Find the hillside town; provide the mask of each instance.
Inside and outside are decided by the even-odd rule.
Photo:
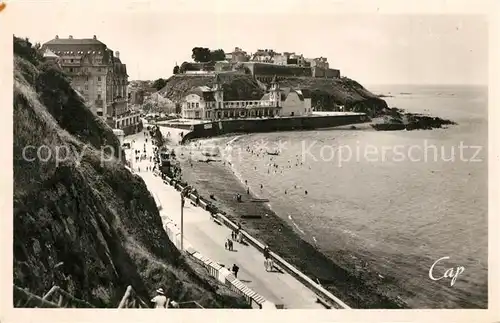
[[[152,81],[135,81],[129,82],[126,64],[121,61],[119,51],[114,51],[96,37],[79,39],[70,36],[63,38],[56,35],[55,38],[42,45],[45,59],[57,62],[70,78],[74,88],[86,101],[93,112],[118,132],[122,131],[125,135],[139,131],[141,113],[159,113],[185,119],[213,120],[254,117],[308,116],[312,114],[310,90],[303,89],[281,88],[278,82],[282,77],[297,76],[319,78],[340,78],[340,70],[330,69],[327,57],[308,58],[294,52],[278,52],[272,49],[260,49],[250,54],[238,47],[227,53],[222,52],[218,61],[200,62],[185,62],[173,69],[186,76],[204,75],[216,78],[214,87],[200,86],[192,89],[180,100],[174,101],[159,93]],[[242,97],[237,100],[226,100],[220,76],[233,74],[250,74],[257,80],[267,85],[266,93],[259,99]],[[194,48],[193,53],[197,50],[208,50],[203,48]]]
[[[269,82],[274,74],[279,78],[294,76],[299,77],[330,78],[340,78],[340,70],[330,68],[327,57],[306,58],[303,54],[299,54],[294,52],[277,52],[272,49],[259,49],[253,53],[248,53],[239,47],[235,47],[232,51],[225,53],[222,60],[219,56],[214,60],[207,62],[200,61],[203,57],[194,62],[185,62],[179,66],[178,71],[183,74],[195,74],[234,73],[250,74],[260,81]],[[210,51],[206,48],[201,50]]]

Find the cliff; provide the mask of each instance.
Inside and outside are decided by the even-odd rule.
[[[26,41],[14,37],[14,152],[14,186],[13,207],[14,237],[13,284],[42,296],[54,285],[58,285],[73,295],[98,307],[116,307],[127,286],[132,285],[138,296],[148,303],[156,288],[163,287],[170,298],[180,302],[195,300],[205,307],[246,307],[243,300],[213,280],[190,260],[183,257],[169,240],[163,228],[156,204],[141,178],[129,172],[123,165],[119,143],[111,129],[88,109],[58,67],[43,60],[39,53]]]
[[[350,109],[357,111],[369,112],[371,114],[378,114],[384,112],[388,107],[385,101],[381,99],[366,89],[356,81],[349,79],[345,77],[337,79],[330,79],[306,77],[285,77],[279,81],[280,87],[289,87],[301,89],[307,89],[311,91],[312,101],[312,105],[320,109],[328,111],[333,109],[335,105],[343,105]],[[259,100],[265,92],[261,83],[256,80],[250,75],[221,73],[221,80],[223,84],[225,100]],[[206,75],[188,75],[178,74],[169,78],[165,87],[158,92],[173,100],[179,100],[185,96],[189,90],[198,86],[212,86],[214,81],[214,77]]]
[[[385,112],[388,107],[386,102],[369,91],[357,82],[346,77],[329,79],[323,78],[301,77],[286,77],[279,83],[283,87],[288,87],[305,89],[309,89],[311,92],[312,105],[327,111],[336,105],[344,105],[347,109],[359,112],[366,112],[372,114],[379,114]]]

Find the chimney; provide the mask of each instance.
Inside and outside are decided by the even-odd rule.
[[[57,35],[56,34],[55,39],[59,39],[59,36]]]
[[[69,39],[73,39],[73,36],[71,35],[69,35]]]
[[[95,34],[94,36],[93,34],[93,39],[96,40],[97,39]]]
[[[115,53],[116,58],[119,58],[120,57],[120,53],[121,52],[117,51]]]

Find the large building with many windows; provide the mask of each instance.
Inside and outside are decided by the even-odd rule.
[[[303,116],[312,114],[310,92],[305,90],[297,90],[289,88],[281,89],[275,77],[273,79],[269,91],[259,100],[246,100],[228,101],[224,100],[224,90],[218,73],[215,75],[215,83],[212,88],[205,86],[198,87],[190,91],[184,98],[181,103],[182,109],[182,117],[186,119],[218,120],[227,119],[269,117]]]
[[[48,59],[56,60],[62,68],[71,79],[72,87],[83,96],[91,109],[96,115],[101,117],[113,128],[124,129],[126,133],[133,132],[140,121],[139,114],[129,111],[127,101],[128,96],[127,92],[128,78],[126,64],[121,62],[119,52],[111,50],[94,35],[92,39],[76,39],[71,36],[62,39],[57,36],[43,45],[42,48],[45,52],[44,56]]]

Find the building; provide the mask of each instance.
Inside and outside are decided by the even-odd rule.
[[[295,116],[311,115],[311,99],[309,91],[304,91],[289,89],[281,89],[275,77],[273,79],[269,91],[259,100],[248,100],[228,101],[224,100],[224,93],[219,74],[216,74],[216,79],[213,88],[205,86],[198,87],[190,91],[184,98],[181,103],[181,113],[183,118],[188,119],[217,120],[228,119],[264,117]]]
[[[247,53],[247,52],[238,47],[235,47],[234,51],[229,53],[226,53],[225,56],[226,61],[234,63],[241,62],[245,62],[249,61],[250,56]]]
[[[257,62],[268,63],[272,63],[273,61],[273,57],[281,54],[277,53],[272,49],[267,49],[261,50],[263,49],[258,49],[252,56],[251,62],[252,61]]]
[[[134,127],[140,123],[139,113],[130,113],[127,102],[128,96],[127,90],[128,80],[126,65],[121,62],[119,52],[111,50],[94,35],[92,39],[75,39],[71,35],[67,38],[61,38],[57,36],[42,46],[45,51],[44,56],[50,60],[56,60],[66,74],[70,77],[72,86],[75,90],[81,94],[94,114],[101,117],[113,128],[124,129],[126,133],[134,132]]]
[[[284,54],[278,54],[280,55],[275,55],[273,58],[273,63],[279,65],[287,65],[288,63],[288,56]]]
[[[310,66],[311,68],[316,67],[323,69],[329,69],[329,64],[326,57],[321,57],[319,58],[306,59],[306,61],[310,63]]]
[[[306,61],[303,55],[301,53],[300,55],[294,53],[288,56],[287,65],[296,65],[300,67],[308,67],[306,63]]]
[[[164,97],[157,92],[156,93],[152,93],[144,102],[144,109],[150,112],[152,111],[157,112],[161,112],[167,114],[173,114],[176,112],[176,108],[175,103],[171,100],[165,97]]]

